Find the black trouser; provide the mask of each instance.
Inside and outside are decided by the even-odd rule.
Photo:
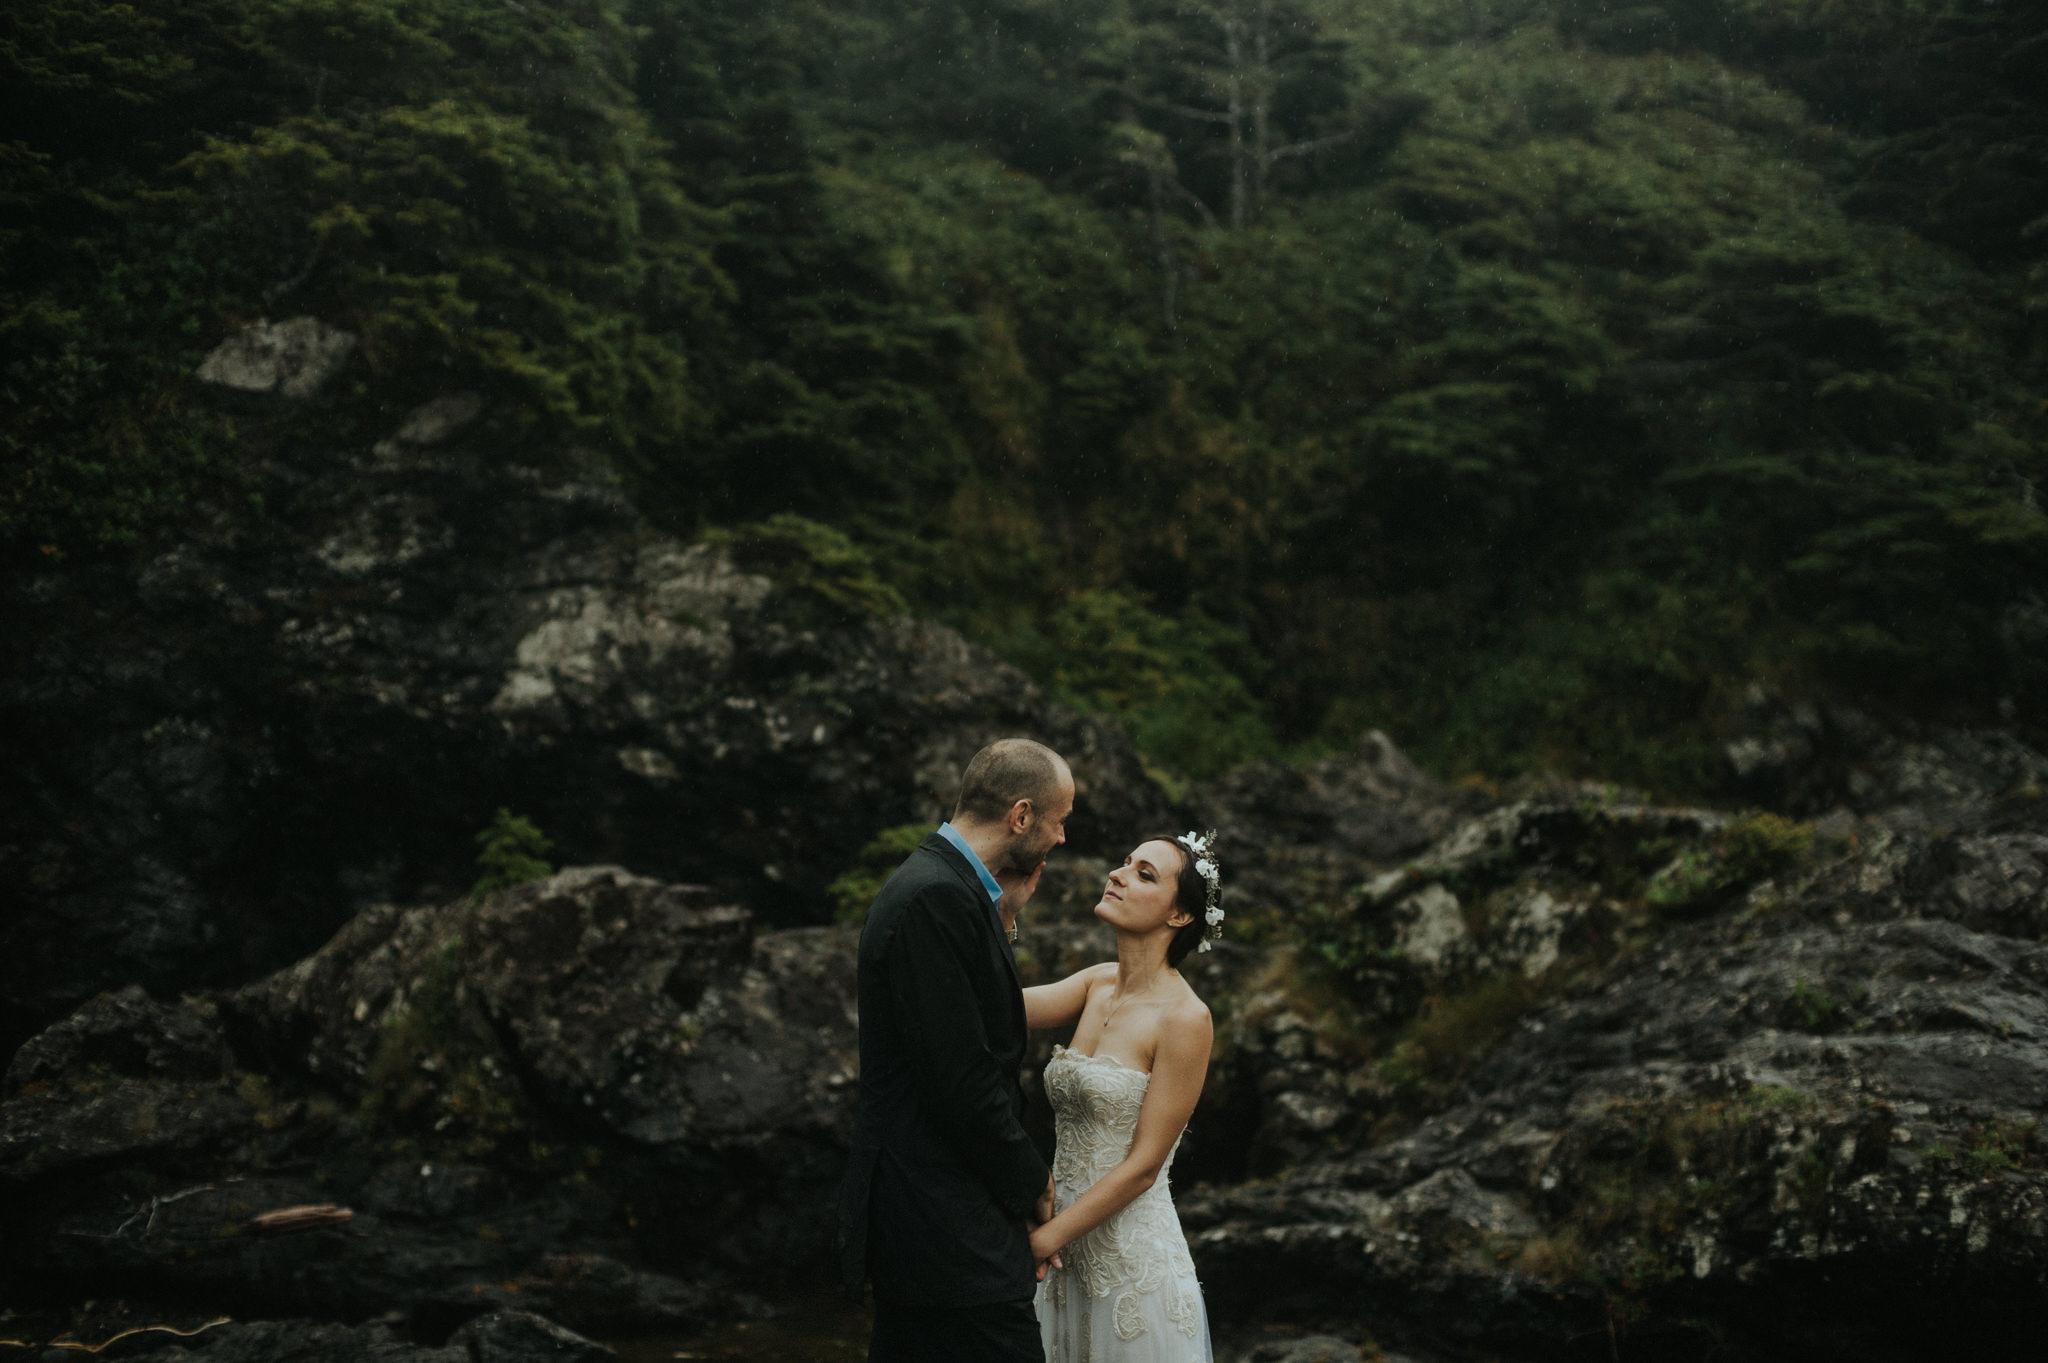
[[[1031,1299],[952,1309],[922,1309],[877,1302],[868,1363],[1043,1363],[1043,1345]]]

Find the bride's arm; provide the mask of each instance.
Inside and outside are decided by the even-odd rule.
[[[1085,1006],[1092,983],[1107,976],[1113,977],[1116,967],[1113,961],[1081,970],[1054,984],[1030,987],[1023,990],[1026,1013],[1027,1029],[1038,1030],[1068,1026],[1079,1018]]]
[[[1159,1173],[1200,1098],[1213,1039],[1213,1024],[1207,1009],[1198,1003],[1166,1021],[1155,1052],[1151,1076],[1130,1151],[1122,1162],[1087,1189],[1074,1203],[1031,1234],[1033,1257],[1041,1261],[1107,1220],[1155,1183]]]

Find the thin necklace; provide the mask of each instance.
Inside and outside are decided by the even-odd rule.
[[[1105,1006],[1104,1023],[1105,1034],[1126,1001],[1125,991],[1119,987],[1116,991],[1116,996]],[[1149,986],[1143,991],[1141,996],[1149,994],[1154,986]]]

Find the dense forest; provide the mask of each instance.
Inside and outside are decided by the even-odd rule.
[[[2048,3],[2019,0],[819,0],[18,0],[0,12],[0,531],[9,562],[78,565],[158,550],[201,516],[267,524],[247,465],[262,442],[371,443],[416,402],[459,387],[485,393],[494,450],[556,478],[614,478],[657,527],[725,536],[750,563],[827,578],[837,609],[908,609],[955,624],[1085,707],[1122,715],[1165,780],[1391,731],[1443,774],[1562,766],[1711,794],[1729,716],[1753,682],[1896,714],[2043,726],[2048,677]],[[311,313],[361,337],[345,382],[299,414],[256,423],[201,400],[190,373],[240,323]]]

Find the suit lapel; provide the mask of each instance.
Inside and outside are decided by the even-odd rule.
[[[948,840],[934,832],[921,844],[922,848],[936,852],[961,880],[982,912],[981,917],[989,932],[1007,971],[1012,987],[1017,990],[1018,1008],[1021,1014],[1021,979],[1012,952],[995,907],[971,864]]]

